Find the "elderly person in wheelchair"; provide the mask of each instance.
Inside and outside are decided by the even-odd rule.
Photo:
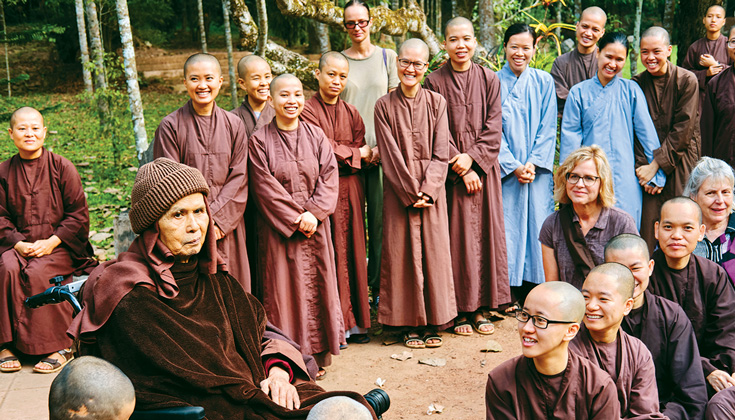
[[[361,395],[353,392],[326,392],[313,382],[314,359],[304,358],[292,342],[271,327],[267,328],[266,314],[260,302],[241,288],[217,254],[213,224],[206,198],[210,190],[199,170],[161,157],[139,169],[131,195],[130,219],[133,230],[139,234],[127,252],[100,266],[92,273],[83,290],[83,309],[73,321],[67,333],[80,340],[80,353],[101,357],[118,366],[132,381],[136,389],[137,409],[149,410],[177,406],[204,406],[208,419],[261,419],[306,418],[312,406],[332,396],[345,396],[370,407]],[[371,407],[363,411],[368,418],[376,418]]]

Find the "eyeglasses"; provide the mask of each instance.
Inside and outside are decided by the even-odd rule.
[[[370,20],[360,20],[356,22],[354,21],[350,21],[344,22],[344,24],[345,28],[349,29],[353,29],[357,26],[361,27],[359,28],[364,28],[369,24]]]
[[[728,48],[734,48],[735,50],[735,39],[731,39],[733,40],[729,40],[727,43]]]
[[[569,183],[573,185],[577,185],[581,179],[584,187],[589,187],[595,184],[598,180],[602,179],[598,176],[580,176],[576,174],[572,173],[566,173],[566,179]]]
[[[412,61],[405,59],[401,58],[399,59],[398,60],[399,65],[402,69],[406,69],[410,66],[413,65],[413,66],[416,71],[420,71],[427,67],[428,63],[421,61]]]
[[[537,315],[531,315],[523,310],[519,310],[515,312],[515,317],[519,322],[523,323],[527,323],[530,318],[534,326],[540,329],[546,329],[549,324],[569,324],[576,323],[573,321],[562,321],[550,320],[544,317]]]

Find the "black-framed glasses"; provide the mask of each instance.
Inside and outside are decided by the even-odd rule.
[[[585,187],[589,187],[595,184],[598,180],[602,179],[598,176],[589,176],[591,175],[582,176],[572,173],[566,173],[566,180],[573,185],[576,185],[581,179]]]
[[[360,20],[358,21],[350,21],[344,22],[344,24],[345,28],[349,29],[353,29],[357,26],[361,27],[359,28],[364,28],[369,24],[370,20]]]
[[[549,324],[569,324],[576,323],[573,321],[564,321],[550,320],[542,316],[536,315],[531,315],[523,310],[519,310],[515,312],[515,317],[519,322],[526,323],[530,319],[532,320],[532,324],[536,327],[540,329],[546,329]]]
[[[402,69],[406,69],[410,66],[413,65],[413,66],[416,71],[420,71],[427,67],[428,63],[421,61],[411,61],[403,58],[399,58],[398,61],[399,65]]]
[[[727,43],[728,48],[734,48],[735,50],[735,39],[731,39],[733,40],[728,40]]]

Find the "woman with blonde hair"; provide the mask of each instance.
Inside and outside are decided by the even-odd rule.
[[[615,202],[612,172],[605,153],[599,146],[594,145],[580,148],[570,154],[559,167],[554,177],[554,198],[560,205],[560,209],[549,216],[543,224],[539,237],[542,247],[543,264],[546,281],[565,281],[580,289],[586,276],[592,268],[604,261],[604,247],[608,240],[622,233],[638,234],[635,221],[628,213],[613,206]]]

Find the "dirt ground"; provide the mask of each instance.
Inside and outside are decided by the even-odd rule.
[[[376,380],[380,378],[386,381],[382,388],[390,395],[391,407],[382,418],[386,420],[423,418],[427,416],[427,410],[431,404],[438,404],[444,407],[443,414],[433,414],[431,418],[456,420],[463,419],[481,420],[485,417],[484,392],[488,373],[503,361],[521,354],[521,348],[517,332],[517,322],[512,318],[494,322],[496,330],[493,335],[485,336],[475,333],[471,336],[457,336],[450,333],[443,333],[444,346],[437,349],[407,349],[402,343],[386,346],[382,344],[386,334],[376,337],[371,335],[372,339],[369,344],[350,344],[339,356],[333,357],[333,364],[327,368],[327,376],[318,383],[327,390],[350,390],[365,393],[377,387]],[[417,363],[424,358],[446,358],[446,366],[434,367]],[[502,347],[502,353],[481,353],[490,339],[497,341]],[[403,361],[391,359],[391,354],[400,354],[405,350],[413,352],[413,358]]]

